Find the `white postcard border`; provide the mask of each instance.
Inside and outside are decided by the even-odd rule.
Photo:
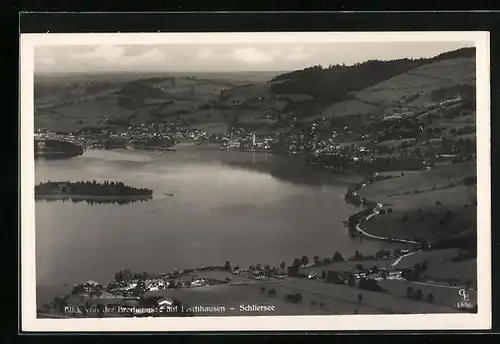
[[[302,331],[328,330],[333,331],[366,330],[444,330],[491,329],[491,223],[490,136],[490,81],[489,32],[470,31],[464,32],[371,32],[223,33],[129,33],[83,34],[20,34],[20,89],[21,167],[21,229],[20,233],[22,282],[20,299],[21,319],[20,329],[24,331],[58,332],[159,331]],[[469,42],[476,47],[477,123],[478,227],[478,314],[428,314],[293,316],[271,316],[211,317],[83,319],[36,319],[36,288],[34,178],[33,112],[34,108],[33,82],[34,78],[34,47],[40,45],[101,45],[192,44],[297,43],[333,43],[344,42],[358,43],[367,42]]]

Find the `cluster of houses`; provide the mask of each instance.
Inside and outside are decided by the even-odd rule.
[[[238,135],[233,134],[229,136],[230,137],[225,136],[221,138],[222,144],[220,150],[240,149],[243,150],[255,150],[270,151],[277,142],[276,138],[272,137],[257,137],[257,135],[250,133],[241,133]]]
[[[36,138],[43,139],[56,139],[81,145],[85,147],[94,148],[99,148],[106,144],[111,148],[125,148],[131,140],[152,139],[160,139],[176,141],[187,140],[201,141],[208,138],[209,134],[204,132],[199,129],[178,125],[174,125],[162,123],[143,124],[131,125],[125,130],[117,128],[97,128],[85,129],[75,133],[56,133],[48,131],[41,131],[36,133]]]
[[[233,274],[250,278],[258,280],[277,280],[285,278],[287,275],[282,271],[275,269],[267,269],[266,266],[263,266],[259,268],[245,269],[236,269],[232,271]]]
[[[180,288],[199,287],[214,284],[218,284],[223,282],[203,277],[195,276],[191,276],[191,279],[176,280],[168,277],[149,279],[144,280],[134,279],[127,281],[111,282],[104,286],[95,281],[87,281],[75,286],[77,293],[83,296],[87,295],[101,298],[114,297],[133,297],[139,295],[138,291],[147,292],[151,292],[173,288]]]
[[[325,275],[318,276],[316,272],[312,271],[307,276],[308,279],[324,280],[339,284],[356,284],[360,279],[369,280],[373,280],[377,281],[382,280],[400,280],[404,279],[403,274],[403,270],[395,268],[387,268],[379,269],[378,267],[364,268],[361,266],[356,267],[358,268],[348,271],[325,271]]]

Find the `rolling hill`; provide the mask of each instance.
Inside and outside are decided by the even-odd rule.
[[[152,76],[134,79],[118,78],[111,79],[104,75],[99,79],[78,81],[61,78],[58,83],[51,78],[50,83],[39,80],[35,84],[35,127],[66,131],[77,130],[83,127],[102,125],[107,120],[124,125],[134,122],[177,122],[198,127],[234,124],[254,130],[278,130],[289,127],[293,121],[308,123],[319,120],[341,119],[348,116],[359,118],[371,118],[394,112],[404,112],[406,107],[416,110],[428,109],[442,101],[458,95],[473,99],[475,82],[475,48],[465,48],[428,59],[405,59],[390,61],[369,61],[351,66],[315,66],[296,71],[278,74],[273,77],[269,74],[228,73],[184,76]]]

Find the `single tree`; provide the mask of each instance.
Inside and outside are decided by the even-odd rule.
[[[358,302],[361,303],[363,300],[363,294],[361,293],[359,293],[357,297]]]
[[[121,271],[120,272],[116,272],[115,275],[115,280],[116,282],[120,282],[123,281],[123,275]]]
[[[426,270],[427,270],[428,266],[428,260],[426,259],[425,258],[422,262],[421,266],[420,267],[420,271],[422,271],[422,272]]]
[[[413,297],[413,289],[412,287],[408,287],[406,293],[406,297],[411,298]]]
[[[334,256],[333,254],[333,261],[335,262],[342,261],[343,259],[342,255],[338,252],[335,252]]]
[[[326,271],[324,270],[322,270],[321,277],[322,279],[326,279]]]
[[[309,260],[307,256],[302,256],[301,260],[300,262],[302,266],[304,266],[308,264],[309,262]]]
[[[286,263],[285,262],[281,262],[280,267],[283,271],[284,270],[286,266]]]
[[[123,280],[125,281],[129,281],[132,280],[133,275],[131,271],[128,269],[125,269],[123,270],[122,271]]]
[[[293,267],[300,267],[301,265],[301,260],[299,258],[295,258],[293,263]]]
[[[319,256],[314,256],[313,259],[315,265],[318,265],[320,263],[320,259]]]
[[[406,222],[408,220],[408,216],[407,213],[405,213],[402,219],[403,222]]]
[[[423,296],[423,294],[421,290],[419,289],[415,292],[414,297],[417,300],[421,300]]]
[[[433,303],[434,301],[434,295],[431,293],[429,293],[427,297],[427,302]]]
[[[268,295],[272,297],[276,296],[276,291],[275,289],[271,289],[268,291]]]
[[[225,270],[231,270],[231,266],[229,261],[226,261],[225,264]]]

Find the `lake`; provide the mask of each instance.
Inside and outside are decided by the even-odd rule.
[[[72,284],[90,279],[105,283],[113,278],[115,272],[127,267],[134,272],[162,272],[211,264],[223,265],[227,259],[234,265],[247,266],[259,263],[278,266],[283,261],[290,265],[296,257],[307,256],[332,257],[335,251],[351,256],[356,250],[366,253],[373,253],[381,247],[394,247],[394,244],[351,238],[342,222],[358,209],[344,202],[346,188],[361,178],[334,175],[299,162],[293,158],[262,153],[220,151],[200,146],[185,146],[174,152],[161,153],[129,150],[87,151],[81,156],[64,160],[35,160],[36,183],[49,180],[122,181],[130,186],[154,189],[154,198],[149,201],[123,205],[113,204],[91,205],[84,203],[36,201],[36,264],[38,286]],[[164,194],[173,193],[173,197]]]

